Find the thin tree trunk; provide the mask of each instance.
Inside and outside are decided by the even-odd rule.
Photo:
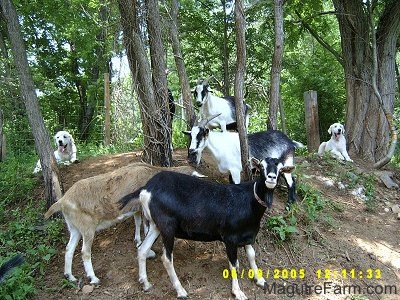
[[[223,75],[224,79],[223,90],[224,95],[230,95],[230,91],[229,72],[229,62],[228,41],[228,19],[226,13],[226,0],[221,0],[222,8],[223,6],[224,34],[223,51],[222,55],[223,59],[223,68],[224,72]]]
[[[159,126],[157,133],[158,140],[160,141],[160,153],[162,157],[161,165],[168,167],[172,166],[172,129],[169,125],[170,123],[169,100],[166,73],[165,52],[162,40],[160,14],[157,0],[147,0],[145,1],[147,8],[147,21],[150,50],[150,57],[152,69],[152,75],[156,106],[160,109],[157,110],[157,115]]]
[[[186,71],[185,63],[183,57],[180,44],[178,23],[179,1],[177,0],[172,0],[171,7],[171,24],[170,28],[171,42],[173,50],[176,67],[177,67],[178,75],[182,92],[183,102],[185,109],[188,123],[186,128],[190,131],[193,126],[195,121],[195,116],[193,107],[192,96],[188,77]]]
[[[280,94],[280,82],[282,65],[283,49],[284,43],[283,20],[283,4],[284,0],[274,0],[274,7],[275,23],[274,27],[275,33],[275,45],[274,52],[272,60],[270,86],[271,84],[270,93],[270,100],[269,107],[267,128],[276,130],[278,126],[277,116],[278,116],[279,103],[281,99]]]
[[[0,162],[2,162],[5,158],[5,142],[4,144],[5,139],[3,133],[4,115],[2,109],[0,109]]]
[[[236,38],[237,49],[236,54],[237,58],[236,62],[235,89],[234,96],[235,94],[236,119],[240,141],[241,157],[243,175],[243,180],[248,181],[251,177],[251,173],[249,165],[249,153],[247,137],[247,130],[245,122],[245,114],[243,102],[244,102],[244,85],[246,70],[246,51],[245,28],[245,20],[243,0],[235,0],[235,16]]]
[[[4,18],[7,24],[7,28],[12,48],[13,56],[20,82],[22,98],[25,105],[30,125],[32,129],[36,147],[39,154],[42,167],[45,187],[45,196],[47,203],[47,208],[62,196],[62,188],[58,173],[58,169],[50,142],[49,135],[44,124],[41,112],[39,107],[32,76],[28,64],[25,47],[21,34],[21,31],[16,11],[10,0],[0,0],[2,12],[2,18]]]
[[[142,36],[141,28],[137,18],[138,10],[137,1],[125,0],[118,0],[119,7],[124,35],[124,42],[127,52],[127,56],[133,79],[133,84],[137,91],[141,114],[142,126],[144,138],[144,143],[143,160],[149,163],[164,166],[170,166],[172,162],[170,131],[168,129],[168,102],[165,72],[165,62],[155,66],[152,66],[156,68],[154,88],[151,76],[152,73],[141,36]],[[160,17],[154,14],[154,7],[149,7],[149,11],[152,15],[148,25],[149,30],[157,30],[151,22]],[[155,32],[153,38],[160,38],[160,35]],[[162,71],[164,78],[163,80],[160,73],[163,66]],[[153,91],[155,86],[158,91]],[[153,55],[159,56],[153,52]],[[154,40],[152,44],[154,48]],[[165,85],[161,82],[165,81]],[[152,3],[147,4],[154,5]],[[157,98],[155,94],[158,94]]]

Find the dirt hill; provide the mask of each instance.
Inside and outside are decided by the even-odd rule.
[[[309,157],[298,159],[296,172],[299,206],[292,212],[285,211],[286,187],[279,188],[275,194],[273,207],[264,217],[255,247],[258,266],[269,284],[265,290],[257,287],[250,277],[249,266],[243,250],[238,253],[241,269],[239,283],[243,292],[251,299],[400,299],[400,216],[394,212],[400,206],[399,187],[387,188],[379,178],[382,174],[373,172],[361,162],[342,164],[328,158]],[[92,256],[94,268],[102,283],[92,291],[84,274],[79,245],[74,258],[73,271],[75,276],[82,278],[83,290],[72,287],[63,280],[64,254],[65,244],[59,244],[59,253],[50,261],[40,292],[35,299],[94,299],[98,300],[133,299],[176,299],[176,294],[160,259],[161,242],[157,241],[153,247],[158,257],[148,261],[148,277],[154,288],[146,294],[138,282],[137,252],[133,242],[134,230],[134,220],[130,219],[97,234],[94,242]],[[233,299],[231,292],[231,280],[224,277],[228,264],[223,244],[218,242],[206,243],[179,240],[174,245],[174,265],[183,286],[189,293],[190,299]],[[65,190],[80,179],[111,171],[117,168],[140,160],[140,153],[127,153],[86,159],[76,164],[62,168],[62,177]],[[227,176],[223,176],[214,167],[207,153],[199,171],[218,181],[226,181]],[[177,165],[186,164],[185,150],[174,152],[174,158]],[[395,170],[392,177],[395,183],[400,184],[400,172]],[[292,229],[291,222],[297,224],[297,231],[287,238]],[[65,229],[65,241],[68,242],[68,233]]]

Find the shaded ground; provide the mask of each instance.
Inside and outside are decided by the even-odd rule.
[[[354,165],[342,165],[325,159],[309,157],[298,161],[297,175],[298,186],[306,182],[320,193],[324,205],[311,204],[297,214],[299,231],[293,235],[289,242],[277,243],[277,236],[265,227],[266,217],[285,215],[284,205],[287,195],[285,188],[280,188],[274,198],[273,209],[266,214],[255,245],[258,266],[264,274],[271,290],[275,283],[276,290],[267,291],[257,287],[248,277],[249,266],[242,249],[239,258],[243,272],[240,281],[241,288],[250,299],[289,299],[296,284],[299,292],[303,289],[303,296],[296,295],[290,299],[400,299],[400,221],[390,208],[394,205],[400,205],[399,189],[388,189],[375,178],[363,183],[367,193],[373,191],[373,211],[367,211],[363,195],[351,195],[359,186],[360,177],[371,172],[357,161]],[[153,248],[158,255],[156,259],[148,261],[148,277],[155,287],[145,294],[137,280],[138,276],[136,249],[133,245],[134,226],[133,220],[129,219],[98,234],[95,238],[92,255],[94,268],[102,283],[92,291],[81,290],[67,285],[63,282],[64,244],[59,244],[59,252],[49,265],[40,292],[35,299],[100,299],[175,299],[176,295],[160,259],[161,242],[157,241]],[[223,245],[217,242],[208,243],[177,241],[174,250],[174,262],[177,273],[191,299],[232,299],[230,280],[223,278],[223,272],[228,266]],[[80,179],[111,171],[117,168],[140,160],[140,153],[127,153],[86,159],[77,164],[62,168],[64,188],[68,189],[72,184]],[[205,161],[198,170],[215,180],[224,181],[226,176],[222,176],[211,166],[209,157],[205,154]],[[85,280],[80,252],[76,250],[73,268],[74,275]],[[185,164],[185,151],[175,151],[174,158],[177,164]],[[311,208],[320,209],[315,222],[310,223],[307,214],[315,215]],[[394,173],[394,180],[400,183],[400,173]],[[312,294],[304,295],[312,285]],[[299,202],[307,202],[310,198],[300,199]],[[65,241],[69,240],[66,229]],[[339,180],[347,187],[341,187]],[[320,291],[316,285],[321,285]]]

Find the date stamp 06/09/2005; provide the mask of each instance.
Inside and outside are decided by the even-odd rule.
[[[306,273],[306,269],[268,269],[264,270],[260,269],[255,270],[251,269],[246,270],[244,269],[240,270],[240,271],[224,269],[222,273],[223,278],[227,279],[230,278],[244,278],[255,279],[263,277],[267,279],[307,279],[312,277],[312,279],[323,279],[330,280],[339,278],[346,279],[381,279],[381,269],[368,269],[364,270],[348,269],[335,270],[327,269],[319,269],[314,272],[316,273]]]
[[[264,270],[260,269],[255,270],[251,269],[245,270],[244,269],[237,271],[234,269],[230,270],[224,269],[222,273],[223,278],[228,279],[236,279],[240,278],[257,279],[263,277],[267,280],[264,289],[264,294],[283,294],[289,297],[314,294],[319,295],[323,294],[358,295],[370,295],[374,294],[381,295],[398,295],[399,292],[396,285],[368,284],[382,280],[382,273],[380,269],[368,269],[364,270],[348,269],[342,269],[338,270],[330,269],[319,269],[314,272],[307,273],[305,269],[268,269]],[[342,283],[345,280],[350,281],[358,279],[367,284],[340,284],[337,282],[333,282],[337,279]],[[319,283],[313,284],[308,283],[316,281]],[[279,280],[283,280],[285,283],[279,283]]]

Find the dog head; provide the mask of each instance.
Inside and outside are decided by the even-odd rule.
[[[66,131],[60,131],[55,134],[54,139],[56,145],[59,152],[63,153],[66,151],[67,151],[68,146],[71,146],[74,142],[74,141],[71,135]]]
[[[345,130],[343,125],[339,123],[333,123],[328,130],[328,132],[334,139],[339,140],[342,135],[344,134]]]

